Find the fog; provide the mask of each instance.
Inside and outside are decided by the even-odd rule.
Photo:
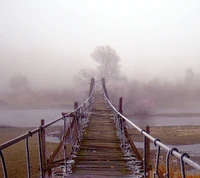
[[[193,70],[197,76],[199,75],[200,65],[200,2],[196,0],[156,1],[137,1],[129,0],[125,1],[119,0],[103,0],[99,1],[95,0],[75,0],[71,1],[67,0],[54,1],[44,0],[27,1],[27,0],[8,0],[0,2],[0,91],[10,91],[9,79],[16,74],[21,74],[27,77],[30,82],[33,89],[45,89],[49,88],[56,89],[71,88],[75,77],[81,68],[87,68],[96,69],[96,63],[91,59],[90,55],[97,46],[108,45],[115,49],[120,57],[121,73],[129,79],[136,79],[140,81],[148,81],[158,77],[164,80],[173,81],[182,80],[186,69],[189,68]]]

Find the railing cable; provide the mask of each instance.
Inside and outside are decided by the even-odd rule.
[[[7,172],[5,161],[4,156],[1,150],[0,151],[0,155],[2,163],[3,170],[4,178],[7,178],[8,177]]]
[[[112,104],[107,97],[103,86],[102,89],[105,99],[110,107],[111,107],[114,112],[115,112],[129,124],[139,131],[143,135],[153,142],[155,144],[158,146],[157,154],[157,158],[159,156],[160,152],[160,148],[162,148],[167,151],[169,151],[171,148],[161,142],[160,140],[153,137],[147,133],[135,124],[132,122],[127,118],[119,112],[118,111]],[[174,156],[180,160],[181,160],[182,169],[184,170],[184,166],[183,162],[187,163],[188,164],[194,168],[198,170],[200,170],[200,165],[195,162],[187,157],[186,155],[182,156],[176,149],[173,149],[171,152]],[[182,172],[184,176],[184,171],[182,171]]]
[[[27,165],[27,170],[28,178],[32,177],[31,176],[31,172],[30,171],[31,167],[30,162],[30,156],[29,145],[29,141],[28,136],[25,140],[26,153]]]

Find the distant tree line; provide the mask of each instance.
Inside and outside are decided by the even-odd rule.
[[[124,97],[124,107],[125,113],[132,114],[146,115],[151,114],[160,108],[165,107],[171,107],[175,106],[180,107],[184,105],[188,105],[196,103],[200,103],[200,77],[196,74],[195,74],[191,68],[186,69],[185,74],[182,81],[172,82],[167,81],[160,78],[154,78],[147,82],[140,81],[134,78],[128,79],[125,76],[121,75],[120,68],[120,58],[115,50],[110,47],[111,46],[105,45],[107,46],[99,46],[95,48],[91,55],[91,58],[98,63],[97,69],[82,69],[79,73],[78,80],[81,85],[88,83],[84,86],[89,86],[90,78],[94,77],[100,80],[103,76],[107,81],[106,85],[109,91],[110,98],[117,108],[119,97]]]

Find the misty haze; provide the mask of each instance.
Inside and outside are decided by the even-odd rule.
[[[55,2],[41,1],[30,2],[26,1],[17,2],[13,1],[0,2],[0,20],[1,24],[0,33],[0,72],[1,76],[0,95],[0,103],[1,111],[15,110],[52,109],[64,110],[73,108],[73,101],[81,102],[87,97],[91,76],[98,81],[102,76],[106,79],[111,101],[117,106],[119,96],[124,98],[124,114],[131,115],[168,115],[175,116],[180,115],[185,116],[189,114],[193,117],[198,115],[200,104],[200,66],[199,62],[200,52],[200,20],[199,2],[195,1],[158,2],[154,3],[150,2],[116,1],[77,1],[69,2],[63,1]],[[98,55],[104,58],[106,53],[113,52],[112,60],[104,64],[98,59]],[[5,116],[1,115],[0,125],[4,124]],[[107,8],[104,8],[105,2]]]
[[[200,0],[125,0],[61,0],[57,1],[43,0],[0,0],[0,163],[0,177],[24,176],[29,174],[33,177],[59,176],[68,177],[76,177],[76,173],[82,178],[82,173],[94,175],[109,174],[113,177],[117,175],[148,177],[171,177],[171,174],[167,173],[168,160],[173,177],[179,178],[185,165],[187,176],[200,177],[200,113]],[[156,158],[159,163],[159,171],[156,166]],[[9,176],[5,175],[7,167]]]

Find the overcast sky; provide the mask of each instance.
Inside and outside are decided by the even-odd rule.
[[[92,61],[90,55],[96,46],[109,45],[116,50],[121,59],[122,72],[125,74],[135,78],[167,77],[171,79],[183,75],[186,68],[192,68],[196,74],[200,69],[200,0],[92,0],[0,0],[0,74],[1,90],[7,88],[7,81],[14,73],[21,73],[28,76],[31,81],[33,86],[38,86],[42,87],[47,86],[66,86],[66,83],[71,81],[76,72],[82,68],[94,68],[96,63]]]

